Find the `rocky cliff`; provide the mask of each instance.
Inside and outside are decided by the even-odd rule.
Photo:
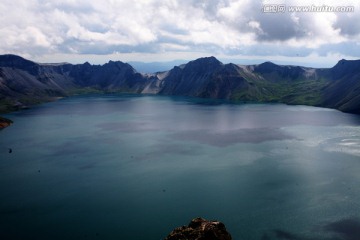
[[[179,227],[174,229],[164,240],[231,240],[232,238],[230,234],[228,233],[224,224],[220,222],[215,220],[211,221],[206,220],[202,218],[195,218],[186,226]]]
[[[152,81],[152,77],[145,77],[133,69],[129,64],[111,61],[103,65],[91,65],[88,63],[74,65],[65,63],[59,64],[39,64],[14,55],[2,55],[0,58],[0,112],[12,111],[21,108],[37,103],[48,101],[73,94],[97,91],[104,91],[140,93],[148,82]]]
[[[179,66],[167,71],[150,74],[139,74],[131,65],[118,61],[110,61],[103,65],[92,65],[88,63],[72,65],[67,63],[53,64],[39,64],[14,55],[1,55],[0,60],[0,112],[12,111],[33,104],[75,94],[91,92],[119,92],[190,96],[208,98],[228,99],[237,101],[268,102],[280,102],[288,104],[301,104],[334,108],[347,112],[360,113],[360,60],[352,61],[342,60],[332,68],[324,69],[307,68],[298,66],[283,66],[268,62],[262,64],[245,66],[233,64],[223,64],[214,57],[201,58]]]
[[[321,105],[325,107],[335,108],[340,110],[346,112],[360,113],[360,60],[354,60],[350,61],[346,60],[341,60],[332,68],[327,71],[327,76],[330,80],[328,84],[324,87],[323,92],[323,96],[322,100]]]

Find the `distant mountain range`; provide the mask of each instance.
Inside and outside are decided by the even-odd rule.
[[[88,63],[74,65],[69,63],[49,64],[36,63],[15,55],[0,55],[0,112],[8,112],[23,108],[34,104],[53,100],[57,98],[78,94],[96,92],[111,92],[140,93],[166,95],[180,95],[207,98],[226,99],[244,102],[277,102],[289,104],[298,104],[333,108],[352,113],[360,113],[360,60],[341,60],[334,67],[325,69],[296,66],[285,66],[267,62],[257,65],[251,65],[223,64],[214,57],[201,58],[173,68],[167,71],[145,74],[137,72],[131,65],[118,61],[110,61],[103,65],[92,65]]]

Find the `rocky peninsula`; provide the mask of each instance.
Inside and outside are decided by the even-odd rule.
[[[14,122],[10,120],[2,117],[0,117],[0,130],[5,128],[9,126]]]
[[[209,221],[205,219],[199,217],[194,219],[186,226],[179,227],[174,229],[164,240],[231,240],[232,238],[230,234],[228,233],[224,224],[216,220]]]

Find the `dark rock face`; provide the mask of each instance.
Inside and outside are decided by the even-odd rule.
[[[138,73],[128,64],[118,61],[114,62],[112,61],[103,65],[92,65],[88,63],[74,65],[65,63],[59,64],[41,64],[30,61],[14,55],[0,55],[0,112],[6,112],[21,109],[33,104],[50,101],[76,93],[84,93],[93,91],[114,92],[141,93],[145,85],[154,80],[153,78],[148,78]]]
[[[209,221],[202,218],[195,218],[190,222],[188,226],[184,226],[174,229],[164,240],[231,240],[232,238],[230,234],[227,231],[224,224],[218,221]]]
[[[332,68],[328,70],[328,78],[331,79],[328,84],[323,90],[323,97],[322,106],[326,107],[335,108],[345,112],[360,113],[360,60],[341,60]]]
[[[345,76],[351,76],[359,73],[360,65],[360,60],[348,60],[342,59],[332,68],[331,69],[331,75],[334,80],[340,79],[341,78]]]
[[[200,96],[209,83],[213,78],[214,73],[224,65],[214,57],[208,57],[206,58],[202,58],[192,61],[188,63],[182,68],[178,67],[174,67],[169,73],[165,80],[164,86],[160,92],[161,94],[172,95],[198,96]]]
[[[302,79],[315,78],[314,74],[307,74],[307,69],[311,69],[312,68],[307,68],[296,66],[280,66],[275,64],[271,62],[266,62],[259,65],[255,66],[254,71],[255,72],[265,77],[269,80],[275,82],[281,80],[288,80],[292,81],[295,80]]]
[[[5,67],[7,67],[15,69],[21,69],[30,73],[32,73],[36,74],[37,72],[37,64],[31,61],[25,59],[16,55],[7,54],[5,55],[0,56],[0,66]]]

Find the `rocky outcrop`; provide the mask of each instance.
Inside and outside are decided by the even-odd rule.
[[[11,120],[1,117],[0,118],[0,130],[9,126],[13,123]]]
[[[188,226],[184,226],[176,228],[164,239],[167,240],[231,240],[232,238],[230,234],[228,233],[224,224],[220,222],[215,220],[211,221],[206,220],[202,218],[195,218],[190,222]]]

